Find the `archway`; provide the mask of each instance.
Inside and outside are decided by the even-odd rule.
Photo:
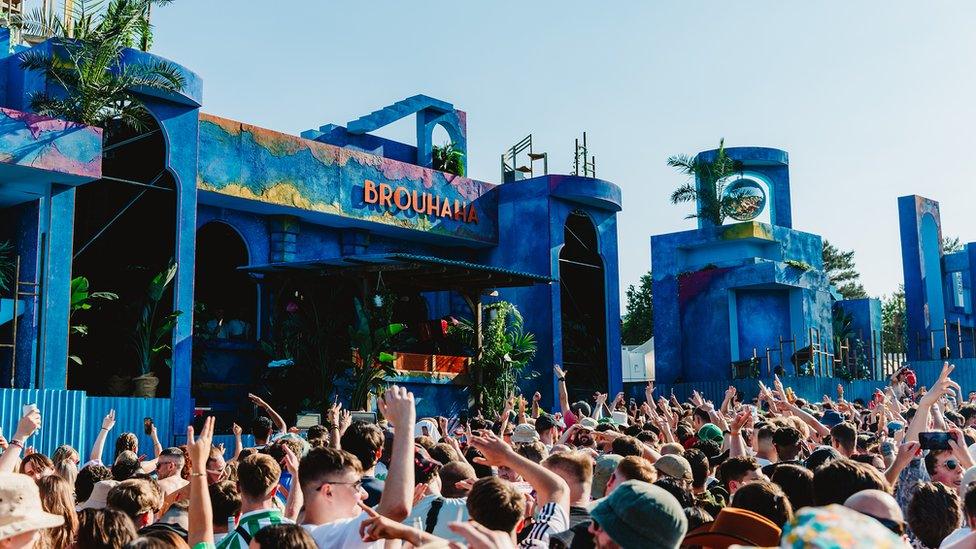
[[[103,178],[78,188],[76,195],[72,276],[87,278],[92,292],[109,292],[119,295],[115,301],[95,300],[91,309],[77,311],[72,315],[71,326],[86,326],[87,335],[72,329],[69,353],[81,360],[69,362],[69,388],[83,389],[95,394],[127,392],[124,385],[109,385],[112,374],[127,378],[139,375],[137,353],[132,343],[136,325],[151,280],[174,260],[176,243],[177,191],[174,178],[165,166],[166,143],[157,123],[149,120],[146,127],[137,131],[113,128],[104,146]],[[164,361],[168,358],[165,351],[153,360],[152,369],[160,380],[157,396],[169,396],[170,375]],[[158,316],[162,317],[172,311],[172,285],[159,301]]]
[[[559,254],[559,269],[563,364],[572,373],[566,381],[571,400],[588,399],[597,390],[605,392],[608,386],[605,307],[606,303],[604,266],[599,251],[596,229],[590,218],[582,212],[573,212],[568,218],[564,227],[564,245]]]
[[[237,268],[249,264],[249,256],[246,244],[234,228],[222,222],[209,222],[197,231],[196,248],[196,265],[194,286],[195,322],[208,336],[217,339],[250,340],[255,339],[256,306],[256,292],[254,282]]]

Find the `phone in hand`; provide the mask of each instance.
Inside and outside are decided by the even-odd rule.
[[[923,432],[919,434],[920,449],[925,450],[938,450],[949,449],[948,441],[952,438],[950,433],[946,432]]]
[[[353,422],[362,422],[372,424],[377,424],[377,412],[354,411],[350,413],[352,423]]]
[[[35,411],[39,411],[39,409],[36,404],[27,404],[23,406],[22,411],[22,416],[26,416],[32,412]]]
[[[153,421],[151,417],[148,417],[144,418],[144,432],[147,436],[151,434],[153,426]]]

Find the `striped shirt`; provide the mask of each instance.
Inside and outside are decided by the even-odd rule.
[[[549,539],[551,535],[569,529],[569,519],[565,510],[558,504],[553,501],[542,506],[536,513],[535,518],[529,533],[518,546],[523,549],[536,548],[540,549],[549,547]]]
[[[228,534],[216,545],[217,549],[247,549],[251,539],[258,531],[265,527],[277,524],[293,524],[294,522],[284,517],[279,509],[265,509],[247,513],[242,515],[236,529]]]

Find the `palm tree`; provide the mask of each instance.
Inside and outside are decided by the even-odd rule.
[[[696,202],[700,205],[699,211],[688,215],[686,218],[703,218],[717,226],[721,225],[730,212],[751,208],[752,197],[740,192],[725,193],[725,182],[728,177],[742,170],[742,162],[729,157],[725,151],[723,138],[714,159],[710,161],[703,160],[700,154],[693,156],[681,154],[668,157],[667,164],[693,179],[678,187],[671,195],[670,199],[673,204]]]
[[[460,150],[455,148],[453,142],[448,142],[441,146],[432,146],[432,167],[436,170],[454,174],[462,177],[465,175],[464,166],[464,153]]]
[[[110,130],[115,126],[138,130],[146,129],[150,116],[144,104],[132,90],[139,88],[179,93],[185,85],[185,78],[177,66],[165,61],[157,60],[144,64],[122,64],[124,48],[131,47],[137,40],[147,47],[149,43],[149,10],[153,4],[167,3],[171,0],[111,0],[103,10],[102,1],[77,0],[67,22],[56,16],[49,19],[41,12],[35,12],[24,20],[25,29],[32,34],[53,37],[50,49],[35,48],[21,54],[21,68],[42,72],[49,86],[49,90],[33,93],[30,98],[31,108],[37,113]]]

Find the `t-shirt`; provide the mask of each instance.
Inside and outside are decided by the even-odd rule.
[[[276,524],[294,524],[292,520],[285,518],[278,509],[265,509],[246,513],[242,515],[236,529],[225,536],[217,546],[217,549],[245,549],[249,546],[250,540],[258,531],[265,527]]]
[[[971,528],[965,527],[959,528],[950,533],[946,538],[944,538],[940,546],[940,549],[947,547],[952,544],[958,541],[972,532]]]
[[[520,543],[518,547],[525,548],[536,548],[541,549],[549,547],[549,538],[553,534],[567,530],[569,527],[569,519],[565,509],[555,502],[551,502],[541,506],[534,517],[534,521],[528,534]]]
[[[563,416],[563,420],[565,425],[568,430],[571,426],[579,421],[576,415],[571,411],[567,410]]]
[[[368,496],[364,502],[368,507],[374,507],[379,504],[382,492],[384,488],[385,482],[373,476],[362,476],[362,488],[367,492]]]
[[[569,511],[569,524],[570,528],[574,527],[583,522],[589,521],[591,517],[589,511],[586,507],[570,506]]]
[[[342,548],[347,549],[384,549],[385,540],[381,540],[374,542],[364,542],[359,532],[361,523],[370,517],[363,511],[358,516],[339,520],[320,525],[302,525],[310,533],[317,546],[322,549]]]
[[[467,521],[469,516],[466,504],[466,498],[446,498],[434,494],[422,497],[414,506],[410,514],[403,522],[406,525],[430,532],[434,535],[451,541],[465,542],[464,538],[451,531],[448,527],[449,523],[459,521]],[[428,527],[428,520],[431,516],[431,509],[437,499],[441,501],[439,511],[433,516],[434,522],[432,532]]]

